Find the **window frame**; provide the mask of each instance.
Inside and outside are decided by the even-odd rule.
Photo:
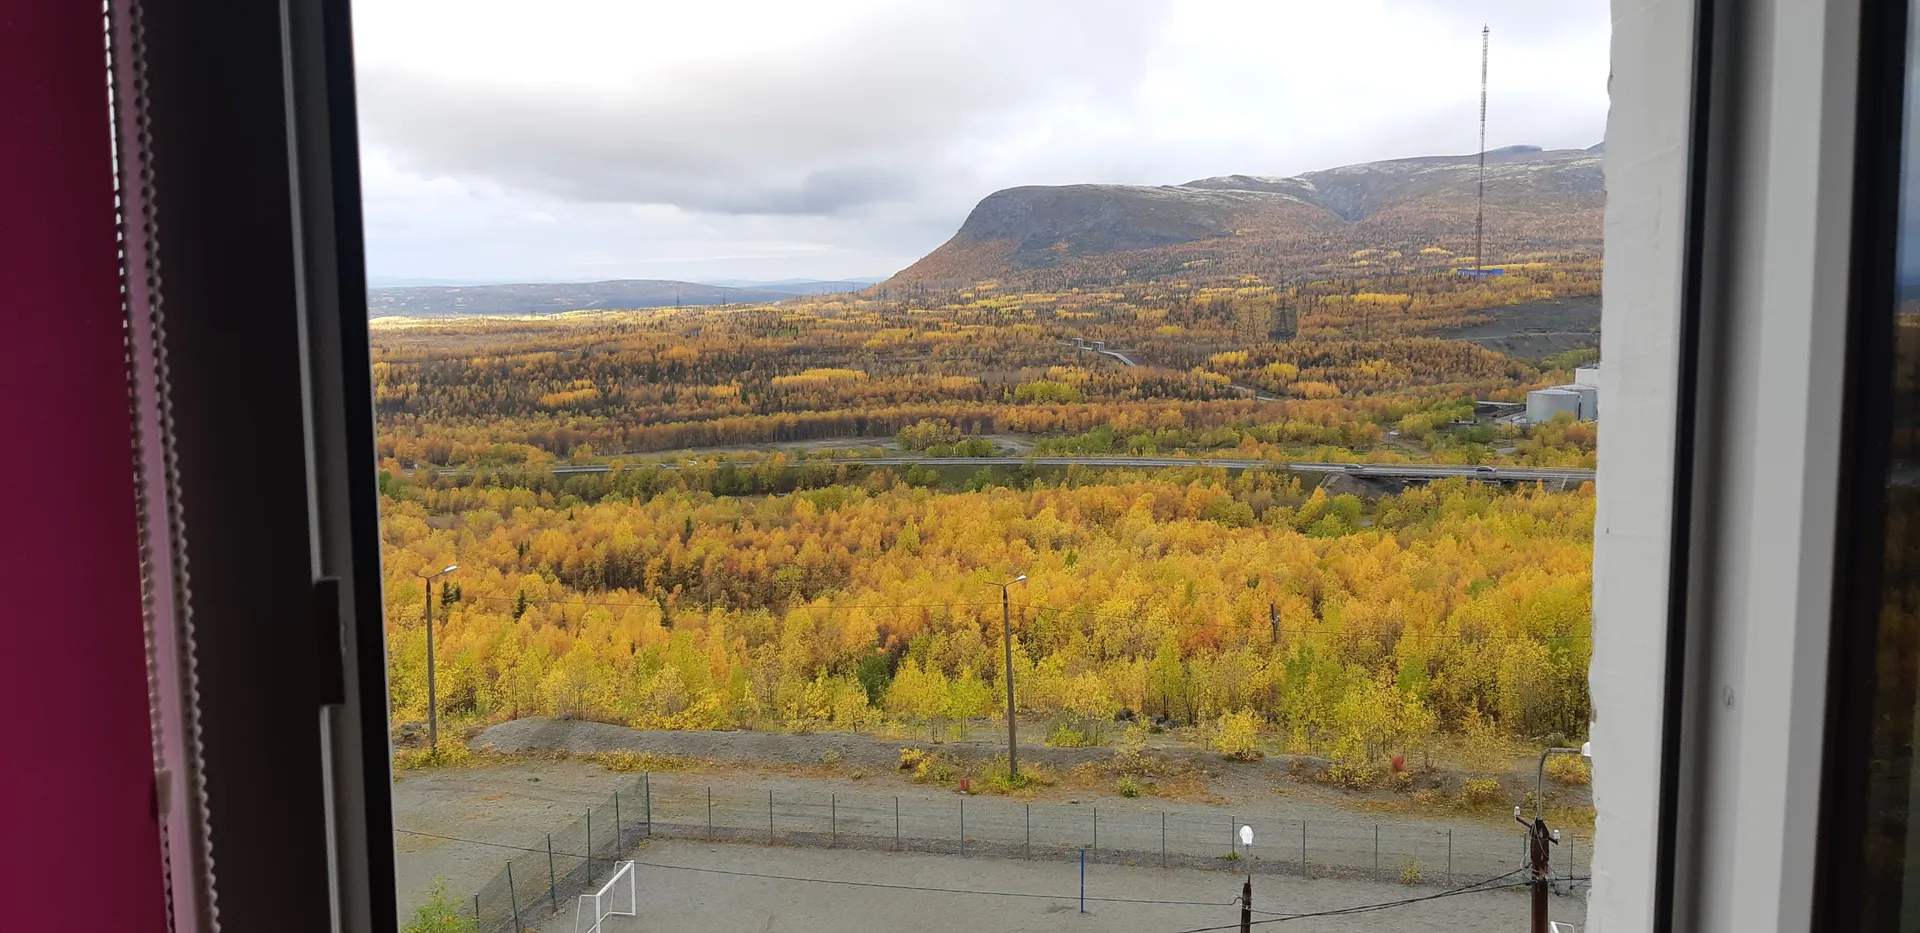
[[[1829,308],[1860,308],[1856,157],[1868,152],[1855,121],[1867,16],[1860,0],[1736,4],[1721,0],[1615,0],[1602,371],[1616,418],[1600,455],[1601,516],[1596,528],[1594,694],[1598,839],[1588,930],[1802,928],[1814,917],[1816,868],[1839,863],[1821,793],[1841,786],[1824,770],[1845,651],[1826,651],[1836,620],[1836,529],[1859,495],[1859,451],[1841,457],[1841,418],[1859,419],[1845,376],[1860,367],[1860,332],[1821,333]],[[113,15],[145,27],[140,55],[118,31],[115,44],[153,99],[120,85],[123,143],[152,116],[153,150],[122,145],[123,167],[151,165],[161,231],[184,230],[192,248],[167,250],[165,354],[231,366],[180,375],[165,401],[200,453],[181,462],[182,552],[193,560],[194,648],[218,716],[206,726],[210,877],[220,879],[219,918],[234,928],[396,930],[381,574],[349,0],[281,1],[266,15],[235,16],[209,0],[112,0]],[[208,505],[218,495],[217,456],[257,450],[264,437],[302,463],[304,523]],[[255,701],[253,719],[311,709],[319,735],[285,727],[270,735],[228,709]],[[325,872],[291,873],[274,855],[289,846],[323,846]],[[1762,401],[1790,414],[1744,439],[1726,432],[1765,411]],[[249,295],[218,278],[235,263],[258,263],[247,279],[268,295]],[[1782,530],[1795,547],[1745,548],[1754,530]],[[272,679],[248,675],[263,649],[285,654]],[[251,170],[219,174],[224,150],[244,153]],[[232,418],[260,428],[243,436],[218,436]],[[156,313],[157,296],[133,297],[131,314]],[[254,617],[291,620],[260,633],[241,624]],[[276,843],[245,826],[273,825]]]

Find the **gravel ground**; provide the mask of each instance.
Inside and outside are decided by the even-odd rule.
[[[1259,877],[1298,880],[1301,835],[1305,833],[1313,884],[1372,878],[1396,879],[1409,863],[1417,863],[1425,883],[1411,890],[1434,893],[1452,876],[1456,881],[1499,874],[1519,865],[1524,850],[1519,827],[1474,820],[1445,821],[1403,813],[1366,814],[1341,805],[1265,789],[1213,804],[1146,798],[1130,799],[1059,790],[1032,803],[909,783],[891,769],[859,780],[834,768],[798,775],[748,768],[650,774],[643,794],[634,791],[640,775],[610,773],[591,761],[534,759],[405,773],[394,789],[400,915],[405,916],[423,900],[437,877],[462,905],[494,881],[508,858],[527,857],[518,847],[541,847],[551,831],[561,854],[581,847],[561,829],[622,788],[628,832],[639,832],[637,821],[650,821],[657,837],[773,842],[777,852],[887,850],[897,844],[911,852],[951,857],[961,854],[963,825],[967,864],[1018,860],[1032,871],[1050,871],[1088,846],[1094,865],[1146,867],[1155,872],[1223,866],[1252,870]],[[1592,841],[1572,837],[1555,854],[1555,872],[1585,876]],[[1249,859],[1226,860],[1236,825],[1253,826],[1257,843]],[[593,822],[605,834],[612,816],[600,808]]]
[[[857,930],[942,933],[960,928],[1001,931],[1111,931],[1115,933],[1168,933],[1237,925],[1239,910],[1234,904],[1245,876],[1235,872],[1091,865],[1086,870],[1087,913],[1079,913],[1080,867],[1072,862],[1040,863],[931,854],[828,850],[657,839],[635,852],[636,917],[609,917],[602,929],[610,933],[662,930],[691,933]],[[1299,919],[1286,928],[1309,933],[1429,933],[1525,929],[1530,906],[1524,890],[1496,890],[1437,899],[1359,915]],[[1278,915],[1342,909],[1440,893],[1443,889],[1354,881],[1254,876],[1255,921],[1276,920]],[[1578,926],[1584,919],[1583,899],[1553,896],[1549,916]],[[576,930],[572,904],[539,928],[551,933]],[[1032,895],[1010,896],[902,889],[895,885]],[[1147,900],[1201,902],[1184,904],[1140,903]]]

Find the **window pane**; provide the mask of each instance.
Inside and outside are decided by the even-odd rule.
[[[1920,922],[1920,854],[1914,851],[1920,835],[1911,831],[1910,819],[1920,787],[1914,767],[1916,685],[1920,683],[1920,560],[1920,484],[1915,484],[1914,467],[1920,460],[1920,344],[1920,291],[1920,170],[1920,144],[1916,144],[1915,102],[1920,99],[1920,74],[1910,55],[1920,24],[1909,12],[1907,91],[1899,198],[1896,310],[1881,326],[1891,325],[1891,377],[1885,423],[1865,427],[1884,432],[1885,524],[1868,529],[1882,536],[1880,578],[1881,584],[1873,662],[1874,685],[1865,806],[1865,867],[1870,883],[1863,885],[1862,929],[1910,929]]]
[[[1541,815],[1552,918],[1579,921],[1594,839],[1587,737],[1608,34],[1604,0],[1511,8],[1485,32],[1480,12],[1405,0],[1373,13],[1335,4],[706,4],[472,8],[451,22],[437,4],[363,4],[356,10],[380,453],[401,920],[429,929],[732,930],[781,925],[811,929],[1069,928],[1083,910],[1144,933],[1238,925],[1248,885],[1256,923],[1324,911],[1320,929],[1374,929],[1381,909],[1460,931],[1526,923],[1534,857],[1515,811]]]

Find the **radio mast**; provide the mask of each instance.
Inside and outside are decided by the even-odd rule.
[[[1483,275],[1484,192],[1485,182],[1487,91],[1490,27],[1483,24],[1482,73],[1482,85],[1480,99],[1480,133],[1477,204],[1476,217],[1475,276],[1480,279]]]

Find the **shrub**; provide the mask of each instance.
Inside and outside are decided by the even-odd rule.
[[[1336,760],[1331,766],[1321,773],[1322,780],[1352,789],[1359,789],[1372,786],[1377,776],[1375,771],[1367,765]]]
[[[1413,774],[1405,771],[1393,771],[1389,780],[1392,789],[1402,792],[1407,792],[1412,790],[1414,782]]]
[[[1463,802],[1472,805],[1485,805],[1503,802],[1504,794],[1498,781],[1490,778],[1469,779],[1463,788],[1461,798]]]
[[[1257,761],[1265,756],[1258,746],[1259,719],[1252,711],[1241,711],[1221,716],[1211,737],[1212,747],[1228,759],[1240,761]]]
[[[456,741],[443,744],[431,750],[422,748],[418,749],[398,750],[394,756],[394,770],[411,770],[464,764],[470,759],[471,753],[464,743]]]
[[[1038,763],[1030,762],[1025,765],[1017,776],[1011,773],[1007,756],[1003,754],[997,756],[985,766],[982,775],[984,788],[987,792],[1011,795],[1035,787],[1054,785],[1057,779],[1053,771]]]
[[[1142,795],[1144,791],[1141,785],[1131,775],[1121,776],[1116,786],[1116,790],[1121,796],[1129,798],[1136,798]]]
[[[435,878],[428,901],[420,905],[401,928],[401,933],[478,933],[477,921],[471,916],[462,913],[460,906],[446,893],[444,879]]]
[[[1590,761],[1583,757],[1567,755],[1558,755],[1548,759],[1545,771],[1547,778],[1557,783],[1568,786],[1583,786],[1591,783],[1592,775]]]
[[[1077,729],[1069,725],[1063,724],[1056,727],[1046,739],[1045,744],[1049,746],[1070,748],[1093,747],[1100,744],[1098,737],[1089,730]]]
[[[1413,885],[1421,883],[1424,879],[1419,862],[1415,860],[1409,860],[1403,866],[1399,874],[1399,881],[1404,885]]]

